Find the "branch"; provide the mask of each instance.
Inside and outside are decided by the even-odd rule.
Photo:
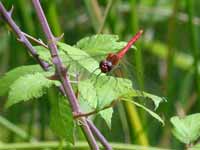
[[[12,7],[10,11],[7,11],[1,2],[0,3],[0,13],[2,14],[3,18],[9,25],[16,34],[18,36],[18,40],[25,46],[32,55],[34,58],[40,65],[43,69],[47,71],[49,66],[49,64],[48,64],[39,58],[39,56],[36,51],[35,49],[24,35],[23,33],[17,25],[12,18],[12,14],[14,7]]]
[[[23,31],[24,36],[36,43],[42,46],[43,46],[43,47],[48,49],[48,47],[42,40],[34,38],[34,37],[24,32]]]
[[[48,47],[50,48],[51,58],[52,56],[52,61],[55,66],[56,70],[56,72],[58,75],[60,80],[63,87],[64,92],[68,95],[69,101],[71,105],[73,112],[77,112],[76,113],[80,112],[80,108],[77,100],[70,83],[67,73],[67,71],[62,62],[58,54],[58,51],[56,43],[57,42],[51,31],[45,16],[41,6],[39,0],[32,0],[32,2],[34,6],[38,17],[45,35],[48,42]],[[99,148],[91,131],[88,125],[85,117],[81,117],[79,120],[82,122],[82,126],[81,126],[84,132],[90,146],[92,150],[98,150]]]
[[[87,119],[87,122],[89,126],[93,133],[93,134],[97,135],[96,136],[102,144],[106,149],[107,150],[112,150],[112,148],[105,138],[101,133],[91,121]]]
[[[74,118],[87,117],[98,113],[99,112],[109,108],[114,107],[115,103],[116,105],[117,99],[115,102],[114,100],[111,104],[107,105],[104,107],[103,108],[94,110],[90,112],[84,113],[80,113],[76,114],[76,113],[73,114]]]

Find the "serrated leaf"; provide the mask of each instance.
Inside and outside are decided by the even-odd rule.
[[[34,47],[39,55],[40,58],[45,61],[49,63],[50,64],[52,64],[52,58],[49,50],[41,46],[36,46]],[[64,64],[67,65],[65,64],[69,65],[69,61],[70,61],[69,57],[61,50],[58,51],[59,56]]]
[[[123,96],[124,97],[128,98],[129,96],[129,98],[134,97],[132,98],[141,97],[145,99],[149,99],[153,101],[155,107],[154,110],[156,110],[159,106],[161,102],[166,102],[166,99],[164,97],[160,97],[149,93],[143,91],[135,90],[134,89],[130,91],[130,92]]]
[[[102,76],[99,76],[97,79],[80,81],[78,85],[79,92],[80,96],[79,97],[79,101],[81,101],[81,107],[83,110],[87,110],[87,112],[94,110],[100,110],[105,107],[111,105],[112,102],[116,100],[122,95],[128,92],[132,87],[131,81],[124,79],[120,78],[116,78],[109,76],[104,76],[106,75]],[[100,116],[104,119],[110,129],[111,127],[111,120],[113,111],[112,108],[110,108],[99,112]],[[90,108],[87,107],[89,106]]]
[[[58,85],[59,83],[58,81],[54,81],[50,80],[47,79],[44,74],[40,73],[36,73],[34,74],[29,74],[21,77],[16,80],[10,87],[9,95],[8,96],[8,100],[6,103],[6,107],[9,107],[19,102],[23,101],[27,101],[32,99],[41,97],[44,93],[45,94],[47,88],[49,88],[54,85]]]
[[[118,42],[119,38],[117,35],[103,34],[97,34],[99,35],[95,35],[88,37],[86,37],[82,39],[77,42],[76,47],[80,48],[81,49],[86,51],[87,53],[92,54],[96,54],[97,51],[100,54],[107,54],[111,52],[116,52],[122,49],[126,44],[126,42]],[[136,49],[134,46],[132,47]]]
[[[27,66],[24,66],[18,67],[8,72],[0,78],[0,96],[1,96],[5,95],[8,91],[11,84],[20,77],[26,75],[26,74],[30,74],[38,72],[43,72],[43,71],[39,65],[31,65]]]
[[[111,125],[113,110],[113,108],[109,108],[104,110],[103,110],[99,112],[100,116],[104,119],[109,128],[110,129],[111,129]]]
[[[57,43],[58,45],[60,50],[63,50],[66,54],[68,58],[69,61],[69,59],[71,60],[69,65],[70,65],[70,69],[71,68],[78,66],[78,65],[82,67],[83,68],[84,68],[89,72],[97,75],[98,74],[100,73],[100,70],[97,70],[94,72],[95,69],[99,68],[99,63],[88,54],[85,52],[77,48],[71,46],[64,43],[59,42]],[[73,63],[76,63],[74,66]]]
[[[144,110],[149,113],[152,117],[156,119],[163,124],[161,125],[164,125],[164,122],[159,115],[152,111],[146,107],[134,101],[127,99],[122,99],[124,100],[134,104],[138,107],[142,108]]]
[[[80,95],[79,100],[82,101],[86,101],[88,105],[89,107],[90,105],[90,112],[96,106],[95,110],[100,110],[111,105],[113,101],[121,99],[129,99],[129,100],[136,97],[141,97],[151,99],[154,103],[156,108],[158,107],[160,103],[164,101],[164,99],[155,95],[150,94],[142,91],[135,90],[132,88],[132,84],[130,80],[125,79],[121,78],[115,78],[111,76],[107,76],[103,75],[104,76],[100,76],[96,79],[80,81],[78,84],[79,93]],[[143,109],[163,124],[164,124],[163,120],[155,113],[147,108],[138,103],[130,101],[133,103],[136,103],[137,106]],[[109,127],[110,125],[111,113],[109,117],[104,117],[108,125]]]
[[[54,133],[59,136],[59,137],[63,139],[63,138],[69,142],[74,143],[74,138],[73,140],[74,134],[73,136],[74,128],[74,124],[72,111],[70,107],[66,98],[62,96],[60,96],[59,94],[58,99],[52,99],[51,102],[51,114],[50,112],[51,117],[50,122],[50,126]]]
[[[200,113],[196,113],[196,114],[189,115],[183,118],[181,118],[177,116],[171,118],[170,120],[173,125],[174,128],[173,128],[172,132],[175,137],[182,142],[186,144],[189,144],[197,140],[200,136]]]
[[[123,95],[128,92],[132,89],[132,85],[131,81],[126,79],[120,78],[115,78],[111,76],[102,75],[102,76],[91,78],[93,79],[89,79],[81,81],[78,83],[78,87],[80,95],[80,98],[88,102],[88,104],[96,109],[101,109],[109,105],[115,100],[116,100],[122,95]]]
[[[87,105],[90,105],[88,106],[92,109],[90,110],[94,109],[93,110],[97,108],[97,104],[98,104],[97,100],[98,100],[96,91],[94,86],[91,81],[90,83],[89,80],[84,80],[86,81],[80,81],[78,84],[78,88],[80,92],[80,98],[78,98],[82,101],[87,101]]]
[[[50,51],[48,49],[41,46],[34,46],[34,47],[36,50],[40,58],[45,61],[49,63],[50,64],[52,64]]]

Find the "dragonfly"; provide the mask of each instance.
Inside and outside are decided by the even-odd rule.
[[[109,53],[106,58],[105,60],[100,61],[99,66],[100,69],[102,73],[107,73],[113,70],[119,62],[124,56],[135,42],[140,38],[143,32],[143,30],[141,30],[137,33],[136,34],[136,35],[131,38],[131,39],[123,49],[116,53]]]

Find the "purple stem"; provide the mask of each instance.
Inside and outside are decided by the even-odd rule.
[[[56,43],[56,39],[53,35],[51,31],[45,16],[39,0],[32,0],[32,2],[34,6],[39,19],[44,32],[48,42],[48,46],[49,46],[52,59],[56,69],[56,73],[57,73],[62,84],[64,90],[67,95],[68,95],[69,101],[72,107],[73,112],[78,113],[80,112],[80,108],[77,100],[70,83],[66,71],[67,73],[67,71],[62,63],[62,62],[59,56],[58,55],[58,51]],[[85,135],[92,150],[99,150],[99,148],[93,135],[88,125],[85,117],[81,117],[80,120],[82,124],[82,126],[81,126]]]
[[[0,12],[5,20],[13,30],[15,32],[18,37],[19,41],[24,44],[25,48],[26,46],[28,50],[32,55],[35,59],[45,71],[47,71],[49,66],[48,64],[40,59],[38,54],[37,53],[35,49],[32,45],[24,35],[23,33],[13,20],[12,17],[13,6],[12,8],[9,12],[7,11],[1,2],[0,3]]]
[[[37,53],[33,46],[32,45],[27,38],[27,37],[24,36],[24,34],[16,24],[12,18],[12,14],[13,8],[8,12],[4,7],[2,3],[0,1],[0,12],[5,20],[13,30],[19,38],[20,40],[32,55],[35,59],[45,71],[48,71],[49,64],[45,62],[39,58]],[[79,119],[82,121],[83,125],[84,126],[87,124],[88,124],[92,131],[97,137],[100,141],[108,150],[111,149],[108,143],[104,137],[101,134],[98,130],[94,125],[92,122],[86,122],[84,117],[84,120],[82,120],[83,118]],[[88,137],[86,133],[89,133],[91,136],[92,134],[89,128],[88,127],[83,127],[85,128],[86,131],[84,131],[88,140],[91,141],[88,139],[95,139],[92,137]],[[65,90],[62,85],[60,88],[60,89],[64,96],[65,95],[66,97],[66,93]],[[77,103],[78,107],[79,109],[79,105]],[[93,142],[96,143],[96,142],[97,141]],[[53,35],[52,37],[54,38]],[[99,135],[101,136],[98,136]],[[96,148],[97,150],[97,147]]]
[[[91,121],[87,119],[87,122],[89,126],[93,133],[94,135],[95,133],[95,135],[106,149],[107,150],[112,150],[112,148],[105,138],[101,133]]]

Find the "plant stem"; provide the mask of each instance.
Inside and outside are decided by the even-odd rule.
[[[73,112],[80,112],[80,110],[78,102],[74,93],[67,75],[67,72],[63,65],[61,60],[59,56],[58,55],[58,51],[56,43],[56,39],[53,35],[51,31],[45,16],[41,6],[39,0],[32,0],[32,2],[35,8],[37,15],[39,19],[44,32],[47,39],[49,48],[50,48],[50,52],[52,57],[52,60],[54,64],[56,69],[56,73],[57,73],[62,84],[64,91],[68,96]],[[79,119],[82,123],[82,126],[81,126],[85,135],[92,150],[98,150],[99,148],[91,131],[89,127],[85,118],[83,117]]]
[[[101,141],[102,145],[105,145],[103,146],[107,149],[105,150],[112,150],[112,147],[110,146],[105,138],[101,133],[96,127],[90,120],[87,120],[89,126],[93,133],[94,134],[95,134],[97,138]]]
[[[33,56],[40,65],[44,70],[48,70],[49,65],[40,59],[39,56],[34,48],[28,40],[24,35],[20,29],[13,20],[12,18],[12,14],[13,8],[8,12],[7,11],[1,2],[0,3],[0,12],[5,20],[13,30],[15,32],[19,39],[19,41],[23,43],[28,50]]]

